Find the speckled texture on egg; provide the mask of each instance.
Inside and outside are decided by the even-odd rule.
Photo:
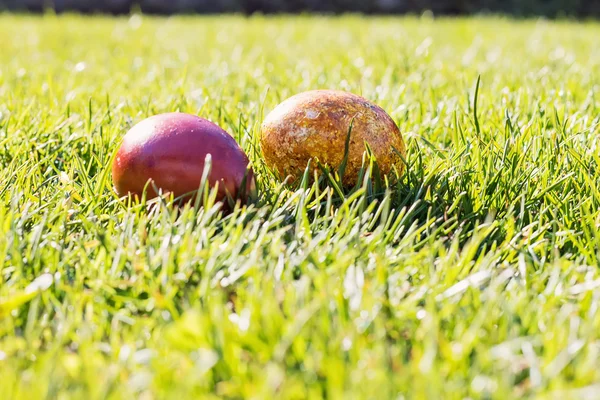
[[[344,185],[352,185],[356,183],[361,166],[366,142],[371,147],[381,171],[385,175],[390,174],[394,165],[401,174],[404,168],[405,145],[401,133],[392,119],[383,109],[361,97],[348,92],[329,90],[316,90],[298,94],[284,101],[268,115],[262,125],[261,145],[266,164],[284,178],[290,175],[294,178],[300,178],[310,159],[318,159],[321,164],[326,164],[335,169],[339,168],[344,158],[345,144],[349,129],[352,123],[348,161],[343,178]]]

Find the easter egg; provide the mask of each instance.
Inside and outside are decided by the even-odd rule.
[[[254,187],[254,181],[248,158],[233,137],[214,123],[194,115],[179,113],[168,113],[150,117],[140,122],[128,131],[113,161],[112,174],[115,190],[119,196],[132,195],[140,199],[145,190],[148,199],[158,196],[157,190],[166,193],[171,193],[176,198],[192,199],[194,192],[199,189],[206,166],[207,155],[210,155],[211,167],[207,180],[211,187],[217,186],[217,200],[222,201],[227,197],[244,200]]]
[[[291,176],[292,180],[302,176],[309,160],[313,160],[312,165],[317,169],[317,162],[337,170],[342,163],[346,154],[346,142],[350,133],[346,167],[342,179],[344,185],[355,185],[363,163],[363,155],[368,144],[382,174],[390,174],[395,168],[400,175],[404,169],[405,146],[401,133],[392,118],[380,107],[357,95],[343,91],[325,90],[315,90],[298,94],[279,104],[265,119],[262,125],[260,143],[266,164],[282,178]]]

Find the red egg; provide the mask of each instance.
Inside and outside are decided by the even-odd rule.
[[[234,139],[220,127],[198,116],[181,113],[168,113],[147,118],[136,125],[126,134],[113,162],[112,171],[115,189],[119,196],[133,195],[140,199],[145,189],[148,199],[159,195],[154,188],[161,189],[163,193],[172,193],[175,198],[188,194],[187,200],[193,198],[193,192],[199,189],[205,167],[206,158],[209,153],[212,159],[208,182],[211,187],[218,185],[217,201],[224,201],[228,196],[244,200],[254,187],[254,181],[248,158]]]

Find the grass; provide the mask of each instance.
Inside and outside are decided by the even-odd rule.
[[[0,24],[0,230],[0,399],[60,398],[118,399],[217,398],[571,398],[592,397],[600,388],[600,184],[599,180],[600,54],[597,50],[598,23],[515,21],[498,18],[450,19],[299,18],[181,17],[171,19],[1,15]],[[283,187],[265,168],[256,145],[262,117],[279,102],[297,92],[317,88],[346,89],[366,96],[388,111],[403,132],[408,148],[408,171],[397,185],[379,190],[368,177],[360,187],[341,193],[333,185],[304,183],[299,187]],[[141,206],[121,203],[111,189],[110,162],[123,134],[136,122],[152,114],[178,110],[198,114],[223,126],[244,146],[257,172],[261,198],[225,217],[207,198],[204,209],[176,212],[166,203],[148,214]]]

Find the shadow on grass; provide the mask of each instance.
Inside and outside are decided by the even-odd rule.
[[[271,207],[271,213],[268,218],[275,215],[284,217],[284,224],[295,225],[300,215],[304,215],[310,221],[321,220],[334,214],[344,207],[357,214],[367,211],[373,214],[376,220],[369,224],[372,230],[381,225],[389,225],[389,221],[401,217],[401,225],[406,229],[411,226],[431,225],[441,229],[425,230],[422,235],[424,240],[432,234],[447,236],[451,240],[457,235],[461,244],[467,241],[478,224],[484,222],[490,215],[490,210],[478,207],[477,202],[464,190],[459,190],[462,185],[450,181],[449,175],[441,171],[428,172],[424,166],[421,157],[417,156],[414,160],[406,161],[402,172],[395,169],[387,176],[382,175],[375,159],[366,153],[356,184],[352,187],[344,186],[339,171],[334,171],[323,165],[313,168],[309,163],[301,179],[290,183],[265,168],[262,173],[263,178],[260,199],[254,203],[258,208]],[[289,235],[295,235],[293,229]],[[384,210],[378,209],[384,205]]]

